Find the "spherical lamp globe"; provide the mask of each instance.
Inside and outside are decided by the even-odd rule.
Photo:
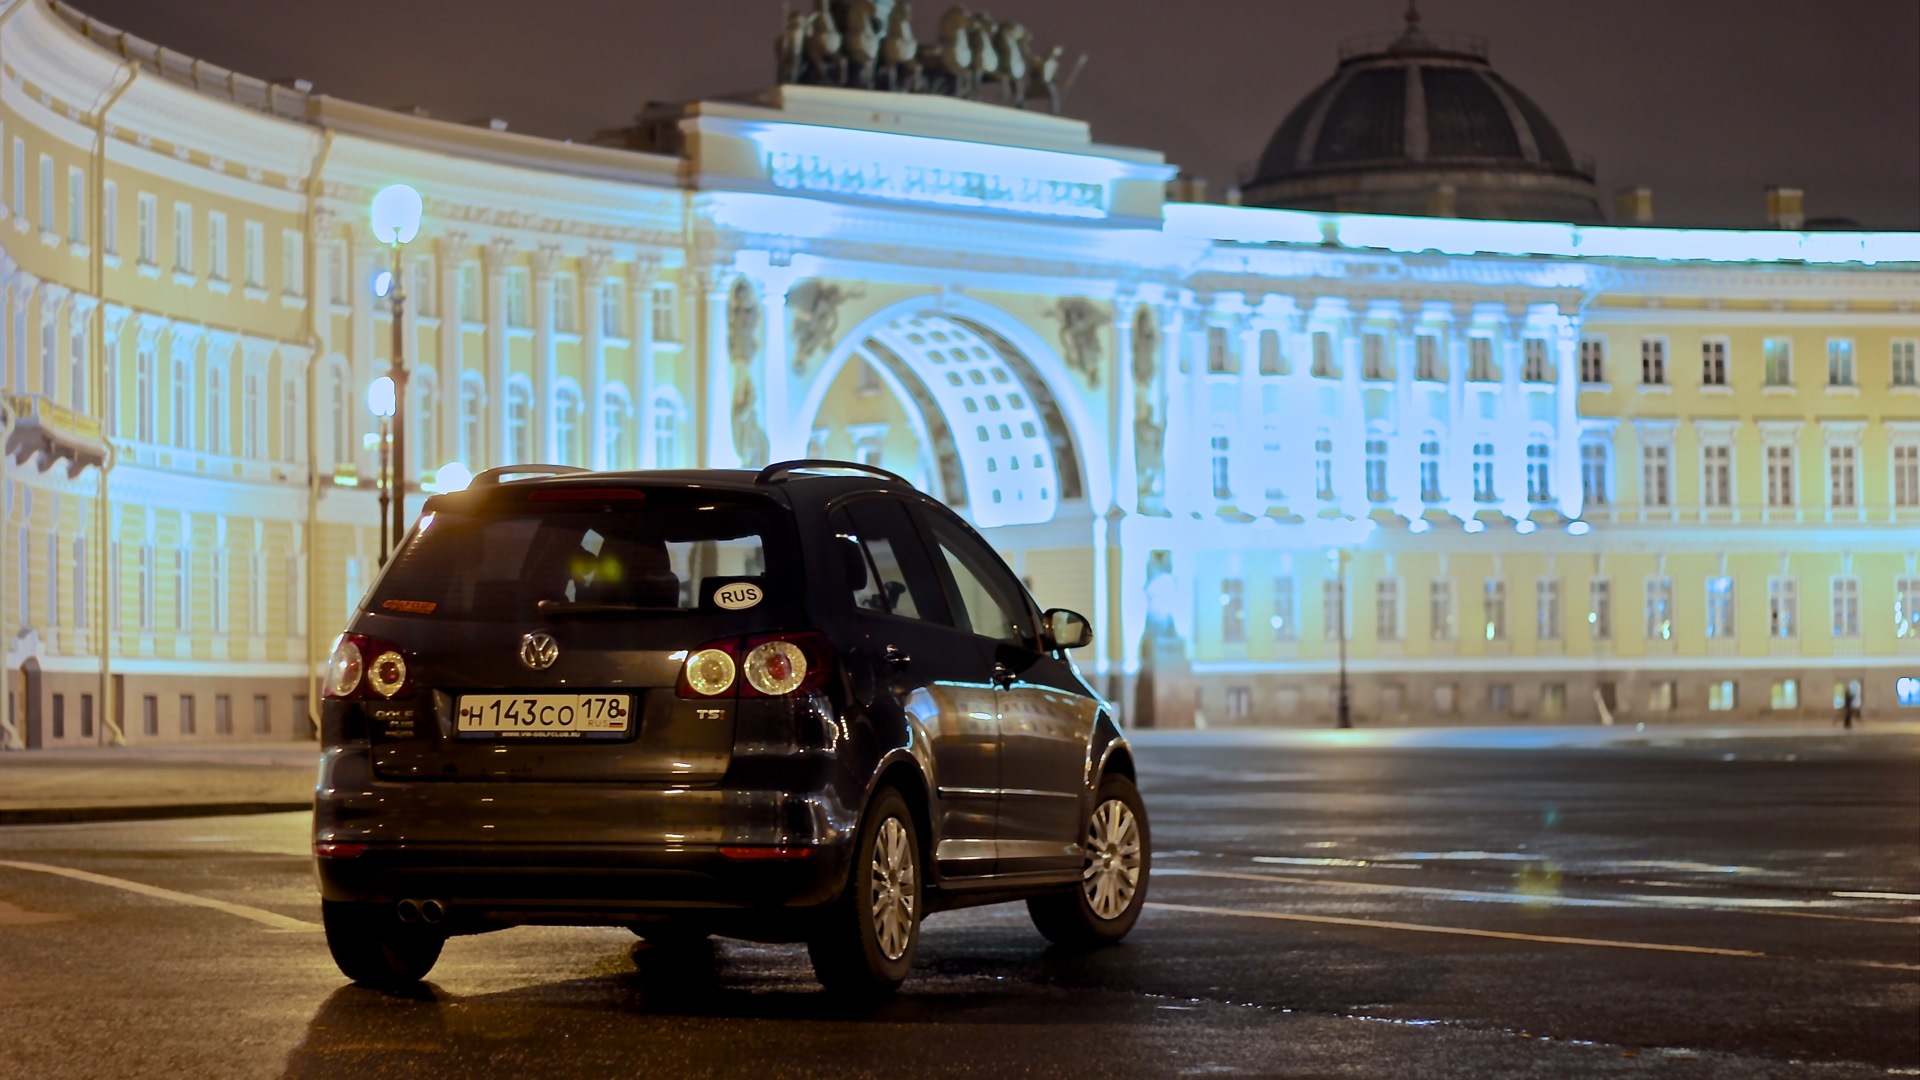
[[[414,188],[405,184],[393,184],[382,189],[374,196],[370,208],[371,224],[377,239],[383,244],[408,243],[418,234],[423,208],[422,198]]]

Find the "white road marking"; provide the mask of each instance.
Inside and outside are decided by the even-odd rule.
[[[1920,894],[1892,892],[1864,891],[1842,891],[1831,894],[1837,897],[1886,900],[1909,901],[1920,901]]]
[[[1177,868],[1156,869],[1156,876],[1194,877],[1424,895],[1469,901],[1583,907],[1622,907],[1719,911],[1896,925],[1920,924],[1920,918],[1855,916],[1785,909],[1774,904],[1824,905],[1826,901],[1770,901],[1750,902],[1702,897],[1643,895],[1619,897],[1577,897],[1507,892],[1467,890],[1254,873]]]
[[[1333,925],[1515,941],[1742,958],[1798,959],[1752,950],[1535,934],[1377,920],[1154,902],[1147,902],[1147,908],[1207,915]],[[1832,960],[1819,962],[1908,971],[1920,971],[1920,965],[1870,961]]]
[[[276,930],[290,932],[312,932],[323,929],[317,924],[255,907],[223,901],[128,880],[54,865],[0,859],[0,866],[61,876],[151,897],[215,910],[263,924]]]

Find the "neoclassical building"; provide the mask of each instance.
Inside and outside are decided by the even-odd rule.
[[[440,468],[543,461],[614,469],[751,466],[804,455],[863,460],[900,472],[980,525],[1045,604],[1089,613],[1099,630],[1081,661],[1138,724],[1328,723],[1343,636],[1357,722],[1589,721],[1827,716],[1836,688],[1856,682],[1870,715],[1920,707],[1920,236],[1896,233],[1738,232],[1297,210],[1168,201],[1175,170],[1156,153],[1095,143],[1084,122],[961,98],[797,85],[645,113],[632,128],[600,144],[531,137],[341,101],[169,52],[47,0],[12,0],[0,9],[0,401],[5,403],[0,638],[8,693],[4,737],[12,746],[306,738],[315,674],[337,629],[378,571],[378,425],[365,396],[398,338],[411,374],[404,476],[430,492]],[[1444,67],[1475,90],[1428,98],[1377,150],[1407,158],[1382,167],[1429,174],[1446,124],[1509,124],[1519,158],[1478,162],[1473,199],[1440,183],[1425,212],[1464,211],[1500,178],[1578,197],[1583,178],[1543,116],[1470,56],[1401,51],[1363,63],[1376,98],[1383,78],[1406,94]],[[372,193],[393,181],[426,199],[422,234],[398,252],[408,303],[398,332],[374,283],[396,254],[375,242],[366,213]],[[1285,183],[1319,182],[1319,132],[1350,81],[1334,80],[1285,121],[1270,155]]]

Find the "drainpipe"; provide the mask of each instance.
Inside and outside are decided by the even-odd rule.
[[[90,290],[97,302],[90,338],[94,360],[89,399],[95,410],[103,410],[106,399],[106,303],[104,271],[105,248],[107,119],[110,112],[137,79],[138,62],[130,61],[121,68],[127,75],[95,113],[95,144],[93,154],[94,194],[91,228]],[[100,669],[99,699],[101,730],[111,746],[125,746],[125,734],[118,722],[111,669],[111,654],[115,628],[108,624],[111,613],[113,538],[111,534],[109,480],[118,453],[111,439],[112,418],[101,411],[102,442],[107,452],[101,464],[97,498],[96,591],[100,598],[97,626]]]
[[[321,150],[310,170],[306,186],[307,286],[306,333],[309,350],[305,374],[307,402],[308,501],[305,540],[307,546],[303,641],[306,664],[308,717],[312,732],[317,739],[320,725],[319,678],[317,668],[316,641],[313,631],[317,575],[313,563],[317,549],[317,533],[321,478],[317,468],[317,404],[315,380],[322,344],[318,329],[317,285],[324,270],[320,263],[321,247],[316,231],[318,203],[321,191],[320,178],[333,146],[335,131],[326,129]]]

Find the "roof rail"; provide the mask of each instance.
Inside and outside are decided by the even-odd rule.
[[[540,464],[524,464],[503,466],[488,469],[474,476],[468,487],[493,486],[505,482],[508,477],[525,477],[552,476],[591,472],[591,470],[575,466]]]
[[[911,483],[895,473],[873,466],[855,462],[829,459],[797,459],[770,464],[760,471],[755,478],[756,485],[789,479],[790,474],[803,471],[822,471],[853,472],[871,476],[911,487]]]

